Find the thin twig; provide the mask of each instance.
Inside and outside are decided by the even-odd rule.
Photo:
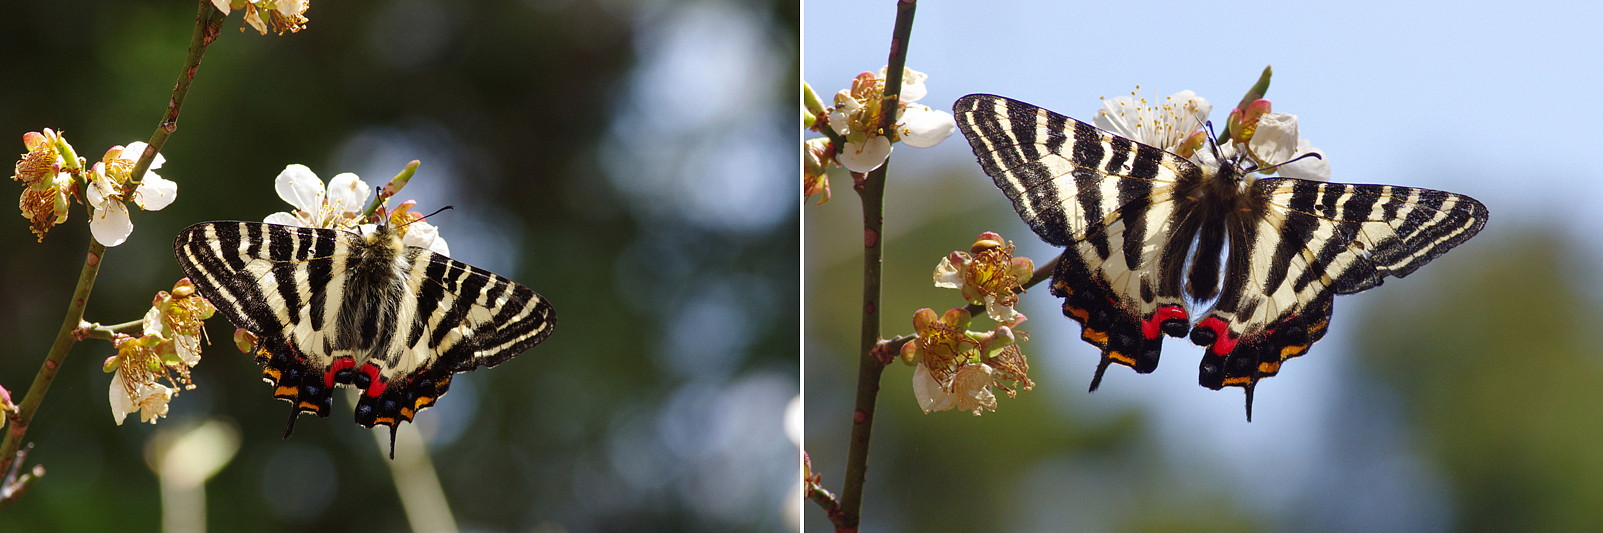
[[[838,514],[832,514],[831,518],[838,531],[856,532],[859,525],[869,446],[878,391],[885,364],[873,354],[880,341],[880,305],[883,246],[883,213],[885,178],[889,164],[888,160],[855,186],[863,205],[864,238],[862,323],[860,341],[859,373],[845,476]],[[887,68],[884,96],[878,134],[888,135],[895,122],[912,24],[917,0],[900,0],[897,5],[897,13]]]
[[[53,344],[26,395],[18,406],[18,411],[0,444],[0,471],[16,472],[21,470],[12,464],[21,458],[17,451],[39,406],[50,387],[66,356],[78,339],[74,334],[81,324],[85,307],[97,276],[106,248],[91,237],[87,255],[63,321]],[[132,176],[124,191],[126,195],[130,195],[158,152],[176,127],[178,115],[190,84],[194,77],[206,48],[217,38],[223,15],[207,1],[199,1],[196,24],[185,61],[162,121],[150,138],[147,148],[136,163]],[[5,483],[21,482],[21,479],[6,479]]]

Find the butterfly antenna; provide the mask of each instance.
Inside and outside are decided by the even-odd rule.
[[[455,207],[450,205],[446,205],[426,215],[424,215],[423,219],[426,219],[447,210],[453,209]]]
[[[297,406],[292,406],[291,412],[283,436],[284,440],[290,438],[296,421],[300,412]]]
[[[1204,126],[1208,132],[1208,141],[1209,147],[1214,155],[1216,160],[1221,161],[1224,159],[1219,147],[1217,136],[1212,124],[1211,120],[1204,122]]]
[[[1281,167],[1307,158],[1323,159],[1322,155],[1316,152],[1308,152],[1286,161],[1269,166],[1262,170],[1262,173],[1266,174],[1273,173]]]
[[[405,222],[402,227],[412,224],[412,223],[427,220],[428,218],[447,210],[453,209],[453,206],[448,205],[440,208],[422,217]]]

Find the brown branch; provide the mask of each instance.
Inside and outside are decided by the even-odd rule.
[[[888,160],[853,186],[860,194],[863,208],[864,236],[862,321],[860,335],[859,373],[843,491],[839,503],[839,513],[830,516],[838,531],[855,532],[858,528],[867,468],[868,452],[881,376],[887,364],[873,355],[880,344],[880,305],[883,246],[883,215],[885,179],[889,164]],[[879,127],[879,134],[887,135],[895,123],[912,24],[917,0],[900,0],[897,4],[897,13],[887,68],[885,88]]]
[[[10,424],[0,445],[0,470],[8,474],[0,483],[8,487],[15,483],[26,483],[19,473],[22,458],[27,454],[17,452],[33,418],[67,355],[78,339],[77,333],[82,321],[84,309],[98,274],[107,247],[91,238],[87,255],[67,310],[54,342]],[[175,131],[179,110],[205,50],[217,37],[223,16],[209,1],[199,0],[196,24],[184,65],[169,102],[167,112],[148,142],[148,146],[135,165],[132,177],[123,192],[130,195],[171,133]]]

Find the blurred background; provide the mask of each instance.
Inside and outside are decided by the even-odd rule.
[[[1591,3],[1541,3],[1444,10],[1440,4],[1361,1],[1336,4],[1127,2],[1117,4],[1000,1],[979,3],[922,2],[909,43],[908,66],[929,74],[927,105],[945,110],[962,94],[984,92],[1010,96],[1086,120],[1108,98],[1139,90],[1152,101],[1188,88],[1213,101],[1218,122],[1269,64],[1276,72],[1267,95],[1277,111],[1299,115],[1302,136],[1325,151],[1335,181],[1432,187],[1471,195],[1489,206],[1492,221],[1479,236],[1410,276],[1361,295],[1338,297],[1329,336],[1257,388],[1253,423],[1244,421],[1241,390],[1209,391],[1196,384],[1200,348],[1171,338],[1158,371],[1146,376],[1112,367],[1096,394],[1086,393],[1098,356],[1044,288],[1023,297],[1034,388],[981,417],[951,412],[923,415],[911,394],[911,368],[896,363],[884,375],[864,506],[865,531],[1297,530],[1301,531],[1596,530],[1603,524],[1603,371],[1596,310],[1603,301],[1603,176],[1596,149],[1603,109],[1588,100],[1603,78],[1591,65],[1603,52],[1591,24],[1603,11]],[[909,333],[914,309],[959,307],[957,291],[932,287],[932,270],[944,253],[965,248],[983,231],[999,231],[1039,264],[1059,253],[1033,235],[979,168],[960,133],[931,149],[896,148],[891,158],[885,233],[885,336]],[[860,272],[860,208],[844,173],[833,178],[835,200],[805,209],[805,447],[830,490],[841,488],[854,390]],[[803,79],[827,96],[886,63],[895,7],[892,1],[808,0],[803,7]],[[828,531],[825,515],[809,504],[806,531]]]
[[[494,369],[458,375],[448,395],[417,418],[458,526],[471,531],[778,530],[795,523],[796,443],[783,432],[781,412],[798,397],[798,229],[793,138],[798,19],[793,1],[396,1],[313,2],[306,31],[280,37],[244,31],[237,11],[205,58],[158,173],[179,183],[179,201],[161,212],[135,212],[133,237],[108,252],[86,319],[111,324],[135,319],[180,276],[170,245],[178,229],[206,219],[258,219],[287,207],[274,193],[273,179],[288,163],[305,163],[324,179],[354,171],[376,188],[415,158],[423,165],[397,200],[416,199],[422,212],[455,205],[432,219],[457,258],[526,284],[556,304],[560,325],[549,341]],[[301,418],[291,439],[280,440],[289,404],[273,399],[257,365],[230,344],[233,327],[220,317],[208,324],[213,343],[193,375],[198,388],[182,392],[161,424],[112,423],[101,362],[114,352],[107,342],[81,342],[67,360],[27,435],[48,474],[0,515],[2,531],[155,531],[163,514],[145,449],[161,434],[207,419],[239,432],[239,453],[206,485],[210,528],[223,531],[400,530],[408,527],[386,462],[369,431],[353,424],[349,403],[339,399],[329,419]],[[20,155],[22,133],[50,127],[62,132],[92,162],[112,145],[147,139],[162,115],[192,32],[195,2],[75,2],[19,3],[0,18],[1,134]],[[70,219],[38,244],[15,213],[1,230],[0,337],[8,340],[0,381],[21,401],[59,325],[88,241],[85,210],[75,205]]]

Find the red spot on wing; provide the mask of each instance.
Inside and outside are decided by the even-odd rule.
[[[378,368],[369,362],[356,370],[365,374],[371,379],[368,387],[364,393],[368,397],[376,397],[382,394],[385,390],[387,386],[386,382],[380,379]]]
[[[1159,337],[1162,323],[1172,318],[1188,319],[1186,311],[1181,307],[1177,305],[1160,306],[1153,314],[1142,323],[1142,334],[1147,339],[1155,339]]]
[[[1210,316],[1197,324],[1197,327],[1204,328],[1211,330],[1215,333],[1215,341],[1211,349],[1214,354],[1219,356],[1223,356],[1232,352],[1237,342],[1236,338],[1230,335],[1228,327],[1225,321],[1215,316]]]
[[[333,363],[325,373],[325,387],[331,388],[334,387],[336,375],[339,371],[355,367],[354,359],[350,357],[343,357],[335,359]]]

